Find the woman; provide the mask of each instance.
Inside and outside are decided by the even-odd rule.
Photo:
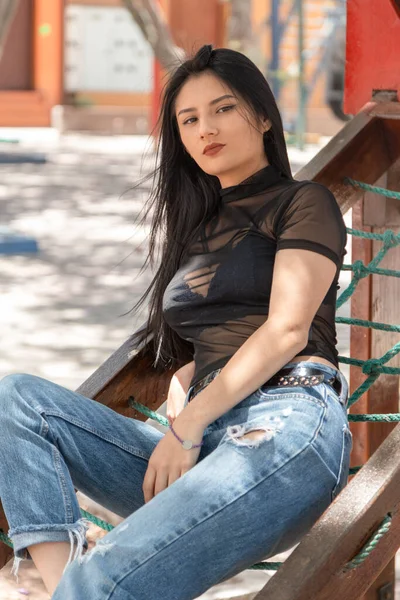
[[[334,315],[338,277],[345,252],[346,229],[334,196],[325,186],[309,181],[296,182],[291,175],[279,112],[267,82],[255,65],[241,53],[206,46],[177,69],[167,84],[162,105],[158,176],[150,200],[156,203],[150,248],[153,253],[156,229],[166,227],[161,264],[152,283],[154,287],[147,329],[154,331],[155,364],[176,364],[185,356],[192,360],[173,375],[168,396],[169,429],[165,435],[150,425],[118,414],[106,407],[45,379],[25,374],[7,375],[0,384],[2,415],[0,493],[14,545],[16,571],[22,558],[32,558],[54,600],[153,600],[190,600],[255,563],[296,545],[346,484],[351,446],[346,407],[349,386],[338,368]],[[86,554],[86,521],[80,518],[74,487],[126,519]]]

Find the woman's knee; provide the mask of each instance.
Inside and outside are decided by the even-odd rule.
[[[35,385],[37,377],[24,373],[14,373],[4,376],[0,381],[0,410],[5,406],[9,405],[11,402],[15,402],[16,399],[24,398],[25,399],[30,396],[32,389]]]

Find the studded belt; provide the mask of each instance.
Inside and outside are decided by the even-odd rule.
[[[340,396],[342,387],[342,383],[338,371],[334,376],[328,373],[315,367],[302,366],[300,367],[285,367],[281,369],[273,376],[269,380],[262,384],[261,389],[268,387],[279,386],[313,386],[323,382],[328,383]],[[202,389],[215,378],[222,369],[222,368],[213,371],[207,375],[194,385],[191,390],[188,402]]]

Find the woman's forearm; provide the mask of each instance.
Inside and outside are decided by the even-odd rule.
[[[299,332],[275,325],[267,321],[250,336],[229,360],[215,379],[210,382],[204,389],[198,393],[179,415],[180,421],[196,422],[205,428],[211,423],[232,408],[238,403],[253,392],[272,376],[306,346],[307,342],[304,335]]]

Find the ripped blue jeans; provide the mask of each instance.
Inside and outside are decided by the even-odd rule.
[[[14,545],[14,574],[23,558],[30,559],[27,546],[46,541],[70,541],[70,558],[52,600],[177,600],[192,600],[214,585],[224,581],[256,563],[293,547],[311,527],[347,483],[352,437],[349,429],[346,408],[348,386],[343,374],[341,395],[325,382],[311,387],[260,387],[206,428],[202,448],[195,466],[145,504],[142,486],[149,458],[164,433],[147,423],[120,415],[108,407],[40,377],[24,374],[11,374],[0,380],[0,496],[10,528],[8,532]],[[125,519],[96,543],[93,549],[85,553],[87,521],[82,519],[74,487]],[[307,362],[332,374],[336,371],[328,366]]]

